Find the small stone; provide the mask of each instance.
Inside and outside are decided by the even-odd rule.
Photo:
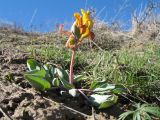
[[[10,66],[10,69],[13,70],[18,70],[18,67],[14,66]]]
[[[0,111],[0,119],[1,117],[2,119],[3,115]]]
[[[23,88],[25,89],[26,88],[32,88],[32,86],[27,82],[20,82],[18,85]]]
[[[8,69],[9,69],[9,66],[8,66],[5,64],[1,66],[1,70]]]
[[[9,100],[9,104],[8,104],[10,108],[14,108],[13,109],[17,107],[19,105],[17,103],[10,101]]]
[[[23,81],[24,78],[22,77],[15,77],[15,83],[17,84]]]
[[[4,54],[2,53],[4,52],[0,51],[0,55]]]
[[[31,103],[29,100],[28,102],[26,98],[25,100],[23,100],[20,104],[20,106],[25,107],[29,106]]]
[[[7,104],[9,103],[9,99],[5,99],[1,101],[2,103]]]
[[[19,103],[23,100],[18,97],[16,97],[11,100],[16,103]]]

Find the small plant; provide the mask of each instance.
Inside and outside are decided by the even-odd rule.
[[[14,78],[14,77],[12,73],[8,73],[5,75],[5,79],[10,82],[15,79]]]
[[[74,64],[74,60],[75,52],[78,48],[78,47],[82,42],[85,38],[89,38],[89,37],[93,40],[95,36],[93,32],[92,33],[93,21],[90,16],[90,11],[86,11],[82,9],[81,8],[82,17],[79,13],[75,13],[74,16],[76,19],[76,20],[73,24],[71,28],[71,32],[68,40],[66,43],[66,47],[70,48],[71,50],[72,48],[72,54],[70,68],[70,84],[73,84],[74,80],[73,68]]]
[[[147,104],[142,104],[142,105],[139,103],[134,105],[135,109],[134,110],[130,110],[120,115],[119,119],[117,120],[125,120],[127,119],[132,120],[130,119],[135,120],[152,120],[157,118],[155,117],[160,118],[160,107],[157,107],[153,105]]]
[[[100,81],[102,82],[97,81],[93,81],[89,89],[76,89],[74,85],[69,83],[69,76],[67,72],[63,69],[59,67],[55,66],[57,65],[47,64],[43,65],[33,59],[29,59],[27,62],[27,66],[29,70],[24,76],[34,88],[38,89],[36,90],[45,91],[51,89],[60,89],[67,92],[74,97],[76,97],[80,94],[84,96],[84,98],[88,100],[88,102],[97,107],[100,109],[103,109],[111,106],[116,103],[118,98],[117,94],[121,94],[121,93],[125,92],[125,90],[124,86],[120,85],[109,84],[105,81]],[[75,76],[74,80],[78,82],[85,79],[85,76],[79,75],[77,76]]]
[[[28,61],[27,59],[27,66],[29,70],[25,75],[24,75],[26,79],[30,82],[32,86],[39,90],[43,91],[46,90],[51,89],[52,86],[57,87],[63,87],[67,89],[75,88],[74,87],[73,85],[69,84],[69,78],[68,73],[64,70],[54,65],[49,64],[41,65],[40,63],[33,59],[29,59]]]
[[[29,81],[32,86],[39,90],[44,91],[48,90],[49,89],[58,88],[62,90],[67,92],[74,97],[78,96],[80,94],[84,96],[84,98],[88,100],[88,102],[97,107],[100,109],[103,109],[111,106],[117,102],[118,98],[117,94],[120,94],[126,91],[123,85],[108,84],[106,81],[93,81],[89,89],[77,89],[74,85],[75,82],[80,82],[78,81],[84,80],[84,76],[80,75],[74,77],[73,70],[75,51],[76,51],[78,47],[84,39],[90,37],[93,41],[94,37],[94,33],[91,30],[93,26],[93,22],[90,17],[90,11],[86,11],[82,9],[81,8],[82,16],[78,13],[75,13],[74,15],[76,19],[72,26],[70,35],[65,47],[72,49],[72,54],[70,68],[70,72],[69,76],[68,74],[65,70],[61,68],[56,66],[57,65],[47,64],[43,65],[33,59],[27,60],[27,64],[29,71],[25,74],[25,78]]]

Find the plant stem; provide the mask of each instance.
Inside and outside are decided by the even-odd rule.
[[[79,89],[78,90],[83,96],[86,100],[90,101],[88,97]]]
[[[70,67],[70,82],[69,80],[70,84],[73,84],[74,80],[74,75],[73,70],[74,62],[75,50],[73,48],[72,53],[72,55]]]

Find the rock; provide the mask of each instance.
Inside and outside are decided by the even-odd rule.
[[[9,66],[7,64],[3,64],[1,67],[1,70],[9,69]]]
[[[18,77],[16,76],[14,80],[16,84],[17,84],[23,81],[25,79],[23,77],[19,77],[18,75]]]

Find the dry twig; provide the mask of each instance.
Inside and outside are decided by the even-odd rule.
[[[14,120],[3,110],[0,106],[0,111],[4,116],[7,120]]]

